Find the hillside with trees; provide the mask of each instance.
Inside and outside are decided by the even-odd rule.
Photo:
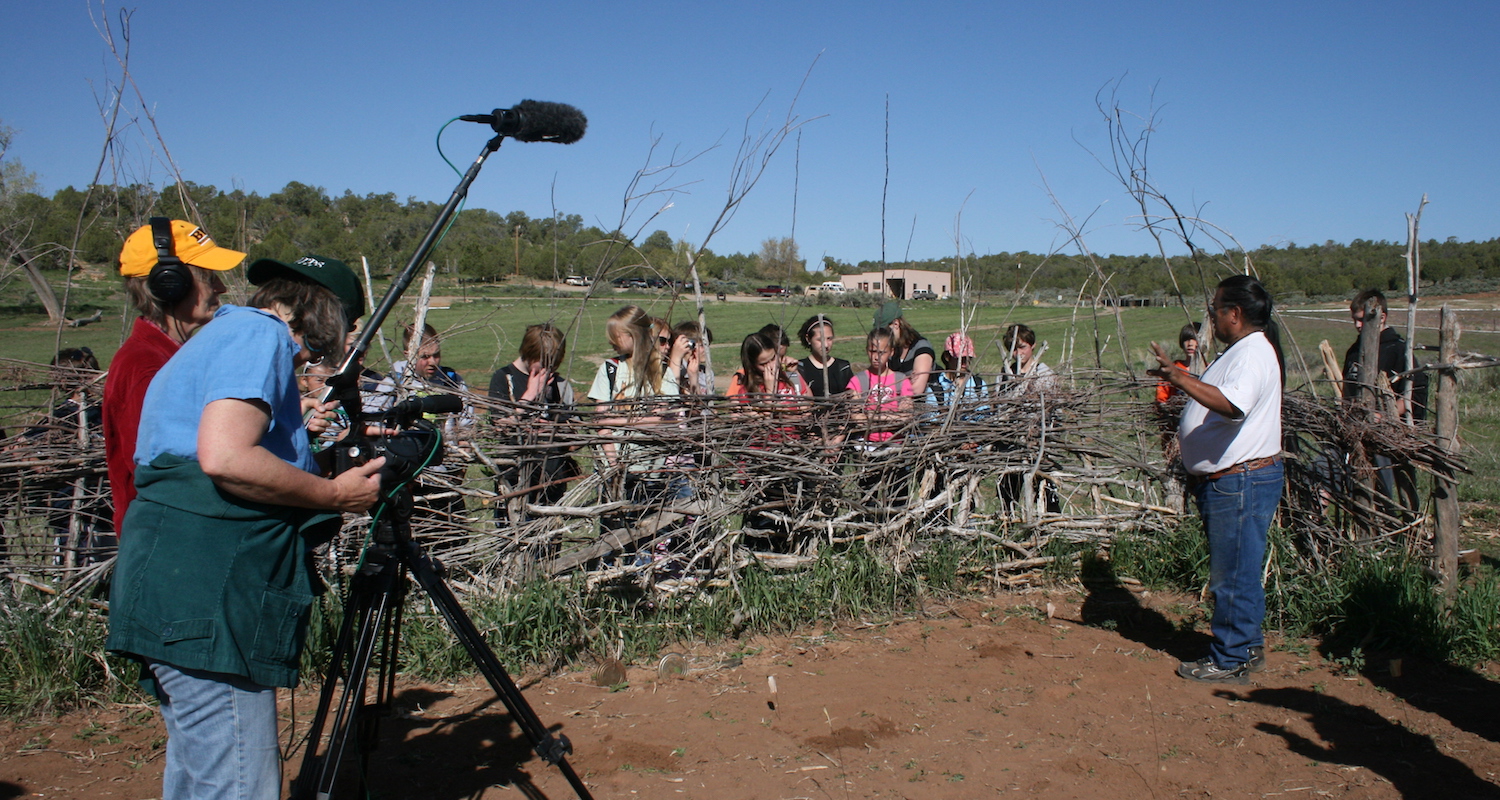
[[[69,265],[111,266],[124,236],[154,214],[197,219],[223,244],[246,251],[251,258],[292,259],[306,252],[322,253],[354,262],[364,256],[377,277],[399,270],[438,213],[440,204],[387,194],[330,196],[323,188],[295,182],[268,196],[189,183],[160,190],[149,186],[96,186],[83,190],[67,187],[48,197],[37,194],[23,172],[10,176],[0,191],[0,228],[7,275],[27,264],[54,282]],[[468,282],[495,282],[517,277],[556,281],[569,274],[587,274],[606,279],[641,276],[686,278],[689,245],[658,229],[636,242],[621,233],[584,224],[582,215],[561,213],[549,218],[471,208],[459,213],[432,257],[443,271]],[[1263,278],[1284,298],[1343,297],[1366,285],[1404,291],[1404,243],[1357,240],[1346,244],[1263,246],[1247,254]],[[886,265],[948,271],[960,266],[977,292],[1076,293],[1094,273],[1091,265],[1077,255],[1022,252],[927,259]],[[812,273],[791,238],[767,238],[758,253],[703,253],[698,266],[704,280],[811,283],[832,275],[881,269],[880,262],[849,263],[827,255]],[[1500,239],[1462,243],[1451,239],[1423,243],[1423,282],[1457,294],[1500,286]],[[1159,296],[1172,294],[1171,278],[1156,255],[1095,256],[1119,295]],[[1178,276],[1197,274],[1191,256],[1172,257]],[[1239,264],[1243,256],[1235,252],[1227,260]]]

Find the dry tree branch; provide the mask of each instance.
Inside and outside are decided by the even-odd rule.
[[[1122,359],[1127,372],[1133,380],[1135,375],[1129,354],[1127,336],[1119,297],[1110,286],[1112,276],[1106,276],[1102,267],[1084,240],[1084,231],[1089,219],[1098,211],[1098,207],[1080,223],[1074,220],[1051,188],[1044,173],[1037,167],[1046,194],[1061,216],[1057,223],[1068,235],[1068,242],[1076,246],[1100,283],[1099,295],[1104,297],[1113,308]],[[1096,367],[1102,366],[1102,347],[1096,344]],[[1096,320],[1095,325],[1096,342],[1098,335],[1097,313],[1098,299],[1097,295],[1094,302]]]
[[[122,8],[119,13],[120,21],[120,37],[123,47],[116,42],[113,30],[107,22],[106,5],[107,0],[100,0],[100,17],[95,23],[121,70],[121,87],[127,85],[133,90],[140,113],[146,120],[160,150],[160,160],[171,174],[175,183],[184,215],[197,224],[202,225],[202,216],[193,199],[187,185],[156,120],[152,106],[146,102],[145,96],[129,68],[128,58],[130,39],[130,18],[133,13]]]
[[[588,472],[553,482],[565,488],[560,499],[543,499],[525,482],[496,490],[494,476],[539,463],[549,452],[584,453],[604,442],[583,404],[577,415],[517,436],[526,405],[469,393],[464,400],[487,414],[445,461],[450,469],[431,478],[450,495],[466,498],[469,510],[461,517],[420,516],[413,524],[423,544],[440,549],[471,591],[500,591],[538,574],[588,573],[587,584],[600,590],[625,580],[657,593],[714,593],[733,585],[750,562],[795,569],[830,544],[860,540],[901,570],[944,539],[991,543],[981,570],[1023,581],[1039,548],[1051,541],[1106,542],[1122,531],[1159,532],[1177,525],[1177,514],[1162,502],[1170,472],[1159,450],[1141,445],[1140,430],[1165,429],[1174,414],[1133,398],[1140,384],[1119,373],[1075,371],[1075,385],[1039,395],[1025,393],[966,400],[951,414],[927,406],[899,427],[904,440],[867,454],[854,447],[861,425],[839,400],[808,401],[786,411],[786,398],[694,398],[694,415],[625,423],[635,458],[659,475],[678,476],[692,490],[690,499],[596,496],[611,473]],[[1308,551],[1325,559],[1348,547],[1404,545],[1419,540],[1390,501],[1358,489],[1329,491],[1345,478],[1318,472],[1316,454],[1330,449],[1355,454],[1348,480],[1358,487],[1377,453],[1433,470],[1464,468],[1421,431],[1397,429],[1293,391],[1287,398],[1288,427],[1299,432],[1299,449],[1289,461],[1288,522]],[[0,499],[14,508],[13,519],[47,519],[53,492],[70,492],[80,513],[107,503],[107,491],[95,491],[104,468],[98,441],[80,441],[76,423],[58,419],[31,435],[9,439],[0,473]],[[95,552],[79,549],[72,570],[44,526],[8,525],[6,546],[19,570],[46,584],[68,585],[100,570]],[[62,378],[46,366],[0,360],[0,388],[45,385]],[[331,560],[352,558],[365,522],[352,519]],[[509,501],[517,518],[497,532],[484,505]],[[994,487],[1010,481],[1021,487],[1012,505],[994,503]],[[748,554],[745,546],[783,541],[786,553]],[[24,430],[33,422],[0,418],[7,430]],[[632,521],[598,523],[598,519],[625,512]],[[1051,485],[1060,507],[1046,508]]]

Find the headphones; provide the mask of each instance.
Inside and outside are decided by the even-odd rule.
[[[152,231],[152,240],[158,255],[158,261],[151,269],[147,279],[148,292],[163,306],[169,307],[184,299],[188,294],[195,279],[186,263],[180,260],[175,253],[171,219],[166,217],[152,217],[149,221]]]

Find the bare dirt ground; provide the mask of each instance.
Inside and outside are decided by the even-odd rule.
[[[1274,641],[1268,667],[1248,687],[1189,684],[1172,673],[1178,659],[1198,657],[1207,639],[1198,626],[1178,624],[1194,607],[1182,599],[1112,588],[1088,593],[1061,590],[968,601],[895,622],[839,625],[785,637],[756,637],[727,646],[682,652],[685,675],[661,674],[656,663],[630,666],[624,686],[600,687],[587,670],[520,680],[541,721],[568,736],[576,747],[571,762],[597,798],[972,798],[1000,796],[1055,798],[1500,798],[1500,686],[1486,674],[1370,655],[1362,671],[1343,671],[1303,643]],[[567,798],[575,795],[556,769],[539,760],[488,688],[473,681],[450,685],[401,684],[395,718],[384,722],[372,769],[370,798]],[[152,798],[160,793],[163,729],[149,708],[111,707],[25,724],[0,724],[0,797]],[[304,688],[283,713],[303,731],[316,695]]]

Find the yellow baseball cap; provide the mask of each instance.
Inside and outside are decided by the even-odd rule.
[[[244,253],[217,246],[202,228],[192,223],[180,220],[172,220],[173,253],[183,262],[193,266],[216,271],[229,270],[240,264],[246,257]],[[138,229],[126,239],[120,255],[120,270],[123,277],[146,277],[158,261],[158,252],[153,242],[152,229],[149,224]]]

